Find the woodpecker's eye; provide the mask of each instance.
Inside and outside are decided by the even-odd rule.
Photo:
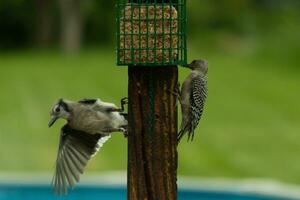
[[[55,107],[55,112],[60,112],[60,108],[58,106],[56,109]]]

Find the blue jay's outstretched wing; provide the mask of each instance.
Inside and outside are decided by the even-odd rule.
[[[61,130],[60,140],[55,169],[55,174],[52,182],[54,189],[57,194],[66,194],[69,187],[73,188],[80,178],[80,174],[82,174],[88,162],[94,154],[96,154],[99,149],[110,137],[110,135],[106,135],[96,134],[92,135],[85,132],[72,129],[66,124]]]

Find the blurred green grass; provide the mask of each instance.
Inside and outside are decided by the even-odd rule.
[[[250,177],[267,177],[289,182],[300,184],[300,163],[299,159],[300,151],[300,131],[299,115],[300,111],[299,74],[299,62],[293,50],[281,48],[281,43],[261,46],[260,42],[247,41],[240,46],[228,37],[226,45],[222,43],[219,50],[193,45],[190,50],[189,59],[200,57],[205,58],[209,61],[209,94],[204,114],[194,142],[188,144],[184,139],[178,148],[179,156],[179,174],[192,176],[245,178]],[[0,54],[0,89],[1,93],[0,104],[0,171],[28,171],[32,172],[53,170],[57,150],[59,129],[64,122],[60,120],[51,130],[47,126],[50,108],[60,97],[75,100],[85,97],[99,97],[104,100],[119,103],[119,99],[127,95],[127,67],[115,67],[115,59],[112,48],[105,49],[87,49],[76,55],[70,56],[54,51],[42,51],[30,50]],[[115,134],[88,166],[88,171],[125,170],[127,166],[126,141],[120,134]],[[180,69],[180,81],[189,73],[185,69]]]

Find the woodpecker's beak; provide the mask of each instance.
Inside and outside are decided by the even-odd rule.
[[[48,124],[49,127],[51,127],[55,122],[58,118],[59,117],[53,116],[52,116]]]
[[[186,65],[182,65],[182,67],[189,68],[191,68],[191,64],[184,64]]]

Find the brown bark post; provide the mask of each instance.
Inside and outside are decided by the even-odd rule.
[[[148,67],[136,66],[129,66],[128,75],[129,73],[129,80],[128,95],[129,99],[128,116],[129,125],[128,142],[128,178],[127,182],[128,188],[128,193],[127,195],[129,200],[173,200],[177,199],[177,102],[177,98],[175,94],[178,80],[178,71],[177,66]]]

